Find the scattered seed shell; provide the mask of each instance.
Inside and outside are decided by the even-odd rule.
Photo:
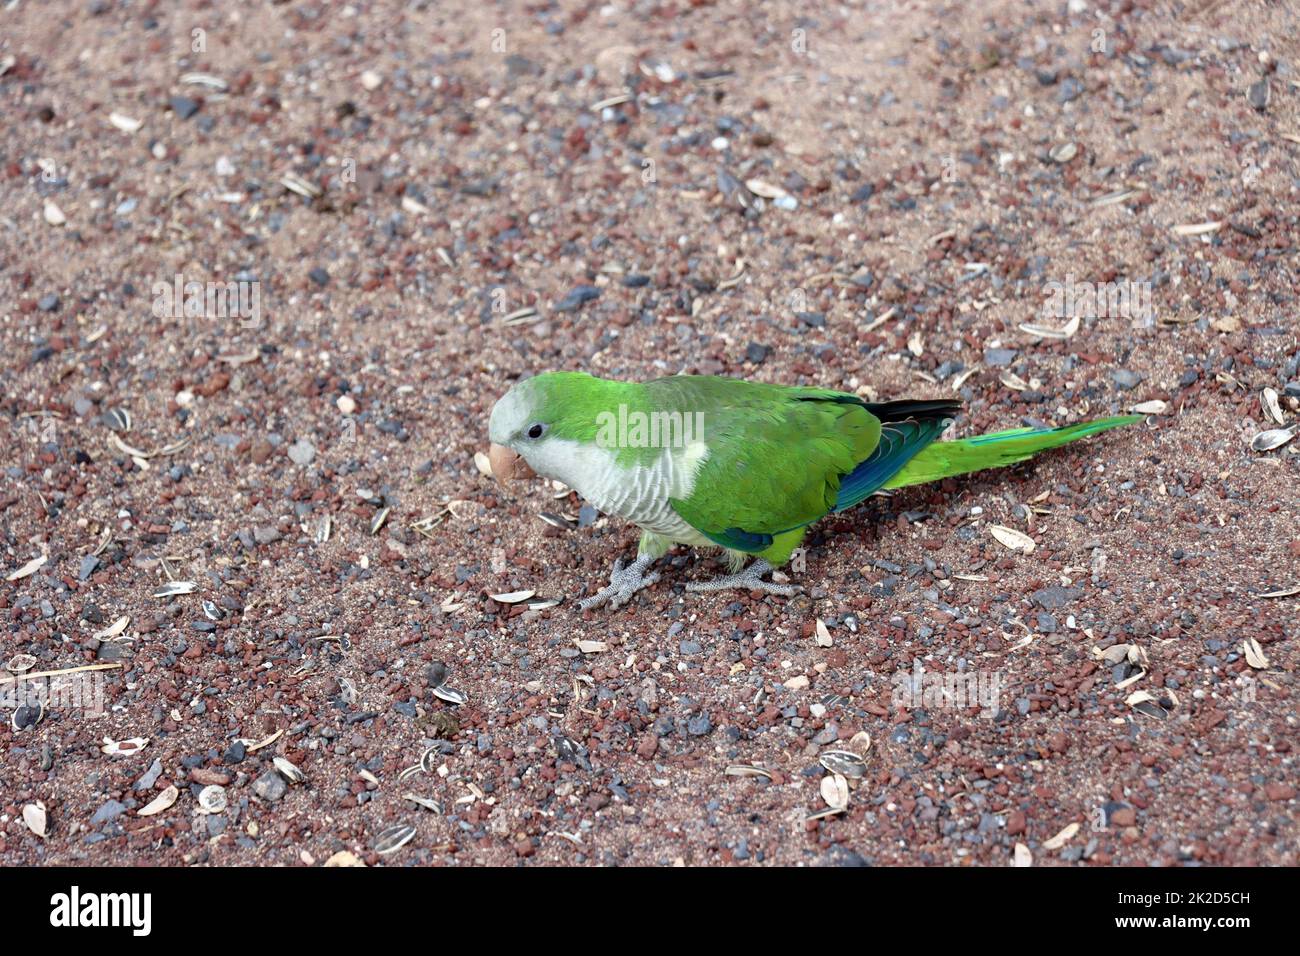
[[[1051,838],[1045,841],[1042,845],[1044,850],[1055,850],[1064,846],[1080,830],[1080,826],[1076,821],[1068,825]]]
[[[286,758],[277,755],[273,757],[272,762],[275,769],[291,783],[299,784],[305,782],[306,776],[304,772],[294,764]]]
[[[202,86],[220,92],[226,92],[229,88],[228,83],[223,79],[212,74],[197,72],[191,72],[181,75],[180,82],[185,85],[191,85]]]
[[[13,674],[22,673],[34,667],[37,662],[37,658],[32,655],[24,653],[20,653],[12,656],[6,665],[6,670]]]
[[[1288,428],[1274,429],[1258,432],[1251,441],[1251,449],[1257,452],[1266,452],[1279,448],[1291,441],[1297,433],[1297,426],[1294,425]]]
[[[534,590],[523,590],[519,591],[509,592],[488,595],[492,600],[504,604],[514,604],[526,601],[534,596],[537,592]]]
[[[22,811],[23,821],[31,832],[38,837],[44,839],[47,831],[47,810],[42,800],[24,805]]]
[[[815,639],[817,646],[821,647],[828,648],[833,646],[833,640],[827,627],[822,619],[817,618],[815,624]]]
[[[823,799],[829,808],[842,811],[847,808],[849,800],[849,790],[846,778],[842,774],[832,773],[823,777],[820,782],[820,792]]]
[[[382,855],[386,855],[395,852],[411,840],[415,836],[416,828],[408,824],[396,824],[382,831],[376,839],[373,845],[374,851]]]
[[[1256,639],[1252,637],[1247,637],[1242,644],[1244,655],[1249,666],[1254,669],[1269,669],[1270,663],[1262,648]]]
[[[1137,414],[1150,415],[1162,415],[1166,413],[1169,407],[1167,402],[1160,400],[1151,400],[1134,405],[1129,408],[1129,411]]]
[[[444,808],[435,800],[412,793],[403,793],[403,798],[411,801],[422,807],[431,811],[441,816]]]
[[[198,585],[194,582],[190,581],[172,581],[164,585],[154,592],[152,596],[156,598],[163,599],[175,596],[193,593],[198,589]]]
[[[1081,320],[1079,316],[1074,316],[1061,329],[1030,323],[1021,323],[1019,327],[1021,331],[1040,338],[1062,340],[1071,338],[1078,332],[1081,325]]]
[[[1067,163],[1077,155],[1078,151],[1077,143],[1069,142],[1065,142],[1052,147],[1049,151],[1049,157],[1055,162],[1059,164],[1063,164]]]
[[[493,475],[489,457],[484,453],[480,451],[476,451],[474,455],[474,462],[477,469],[482,476],[492,479]]]
[[[111,112],[109,118],[109,122],[116,128],[121,131],[132,134],[140,130],[143,125],[143,121],[118,112]]]
[[[866,764],[864,758],[856,753],[845,750],[828,750],[822,752],[818,758],[822,767],[834,774],[851,779],[859,779],[866,775]]]
[[[1261,394],[1261,404],[1267,414],[1279,426],[1285,425],[1285,419],[1279,403],[1279,393],[1271,387],[1265,387]]]
[[[322,190],[314,184],[293,173],[289,173],[283,176],[279,182],[290,191],[309,199],[314,199],[322,196]]]
[[[48,559],[48,555],[43,555],[33,559],[11,573],[7,576],[6,580],[11,582],[25,578],[31,575],[40,568],[45,565]]]
[[[1035,541],[1027,535],[1015,529],[1000,525],[990,525],[989,530],[993,537],[1010,550],[1025,554],[1032,554],[1036,547]]]
[[[203,788],[198,795],[198,803],[202,811],[209,814],[216,814],[221,813],[228,807],[228,798],[224,787],[217,785],[210,785]]]
[[[1262,593],[1258,597],[1271,599],[1276,598],[1282,598],[1300,595],[1300,585],[1291,587]]]
[[[749,777],[762,777],[770,779],[772,775],[771,771],[764,768],[752,765],[731,765],[726,768],[725,774],[730,776]]]
[[[104,744],[101,748],[101,752],[110,756],[127,756],[134,755],[149,743],[148,739],[137,737],[116,741],[106,735],[103,739]]]
[[[1174,226],[1172,230],[1175,235],[1182,236],[1196,236],[1208,234],[1219,231],[1223,225],[1223,221],[1208,221],[1194,224],[1182,224]]]
[[[358,867],[365,868],[366,864],[351,852],[345,850],[337,852],[327,859],[323,865],[328,868],[339,867]]]
[[[137,816],[152,816],[170,808],[178,800],[179,792],[175,785],[169,786],[146,805],[137,811]]]
[[[433,694],[440,699],[449,703],[460,705],[466,703],[468,699],[464,693],[444,685],[433,688]]]

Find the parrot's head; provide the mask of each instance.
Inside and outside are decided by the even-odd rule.
[[[587,402],[602,381],[584,373],[552,372],[538,375],[519,382],[497,401],[490,415],[489,430],[490,447],[489,459],[494,477],[503,484],[514,478],[528,478],[538,474],[563,480],[572,467],[575,441],[593,419]]]

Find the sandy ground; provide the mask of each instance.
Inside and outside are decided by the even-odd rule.
[[[155,864],[836,864],[1295,864],[1300,443],[1253,452],[1271,387],[1285,422],[1297,420],[1297,188],[1300,184],[1296,8],[1276,2],[695,3],[167,2],[17,0],[0,8],[0,372],[8,450],[0,483],[2,661],[16,674],[70,669],[103,700],[30,702],[8,681],[0,767],[0,862]],[[674,552],[660,582],[618,613],[580,615],[574,608],[635,545],[635,532],[539,481],[505,494],[475,469],[492,403],[520,374],[562,368],[636,380],[685,371],[834,387],[882,398],[960,396],[968,405],[953,435],[1161,407],[1144,423],[1016,468],[898,493],[816,526],[795,597],[685,594],[684,583],[717,570],[711,557]],[[1050,315],[1054,284],[1113,283],[1141,298]],[[183,283],[249,283],[241,316],[170,299]],[[999,524],[1031,536],[1033,554],[1010,551],[989,530]],[[840,782],[818,760],[835,748],[859,754],[840,763]],[[951,692],[903,695],[914,674]],[[504,605],[487,596],[523,589],[533,601]]]

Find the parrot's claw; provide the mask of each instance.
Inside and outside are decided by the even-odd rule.
[[[724,575],[708,581],[687,583],[686,588],[689,592],[712,592],[730,589],[754,590],[785,597],[792,597],[801,589],[796,585],[780,584],[763,580],[762,575],[773,569],[771,564],[764,559],[757,559],[742,571],[728,575]]]
[[[660,580],[660,574],[656,571],[646,576],[645,571],[654,559],[649,557],[639,557],[627,567],[623,559],[617,560],[610,576],[610,585],[600,590],[591,596],[578,602],[579,610],[585,611],[608,604],[613,610],[629,602],[636,592],[655,583]]]

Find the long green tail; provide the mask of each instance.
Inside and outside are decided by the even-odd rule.
[[[935,481],[948,477],[1009,465],[1026,460],[1041,451],[1057,447],[1087,436],[1142,421],[1141,415],[1127,415],[1047,429],[1020,428],[954,441],[937,441],[926,446],[907,462],[902,469],[884,484],[884,488],[896,488]]]

